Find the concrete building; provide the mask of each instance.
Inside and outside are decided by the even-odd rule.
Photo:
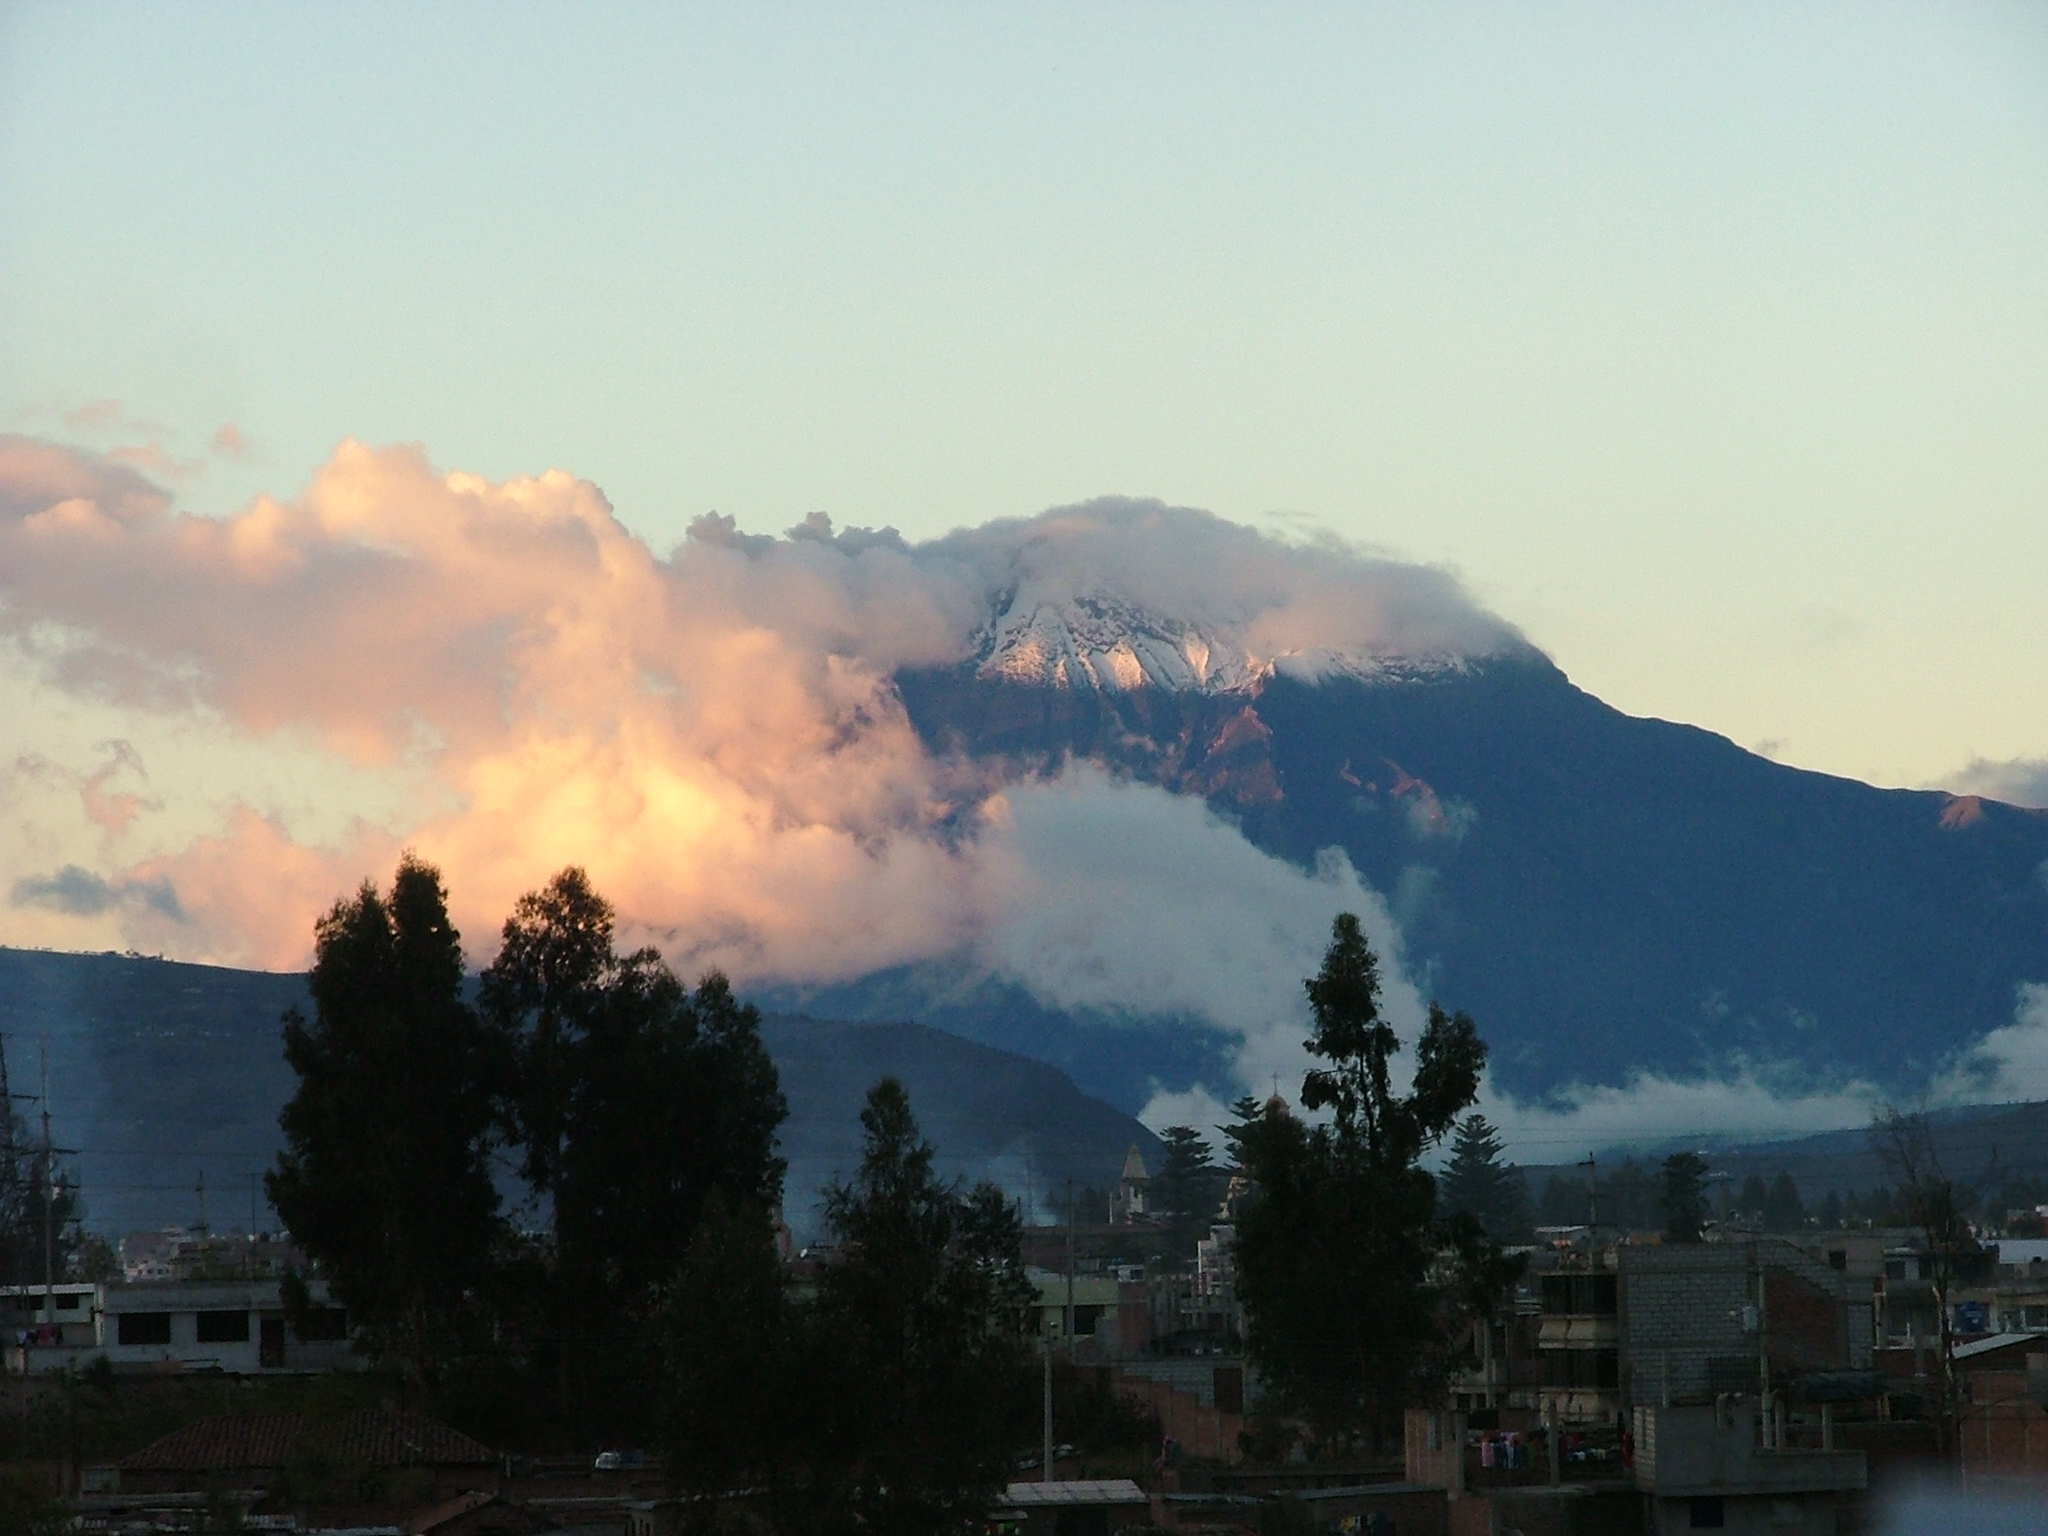
[[[1755,1237],[1729,1243],[1685,1245],[1626,1245],[1617,1250],[1619,1331],[1618,1386],[1633,1404],[1699,1403],[1726,1394],[1755,1395],[1796,1375],[1868,1371],[1872,1362],[1872,1297],[1846,1271],[1783,1238]]]
[[[1772,1443],[1753,1400],[1724,1399],[1705,1405],[1664,1406],[1640,1403],[1634,1408],[1635,1483],[1646,1499],[1647,1530],[1655,1536],[1709,1529],[1773,1536],[1835,1536],[1840,1495],[1866,1487],[1867,1475],[1863,1452],[1831,1447],[1795,1449]]]
[[[58,1288],[55,1331],[38,1323],[15,1328],[6,1357],[6,1369],[16,1375],[89,1368],[102,1359],[117,1371],[214,1370],[236,1375],[308,1373],[352,1368],[362,1363],[351,1349],[347,1316],[331,1302],[323,1282],[310,1282],[311,1306],[294,1320],[284,1303],[280,1279],[177,1281],[67,1286]],[[0,1294],[10,1319],[43,1312],[41,1288],[16,1288]]]

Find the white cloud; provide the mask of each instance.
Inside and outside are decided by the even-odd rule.
[[[1939,787],[1961,794],[1971,794],[2029,808],[2048,809],[2048,759],[2039,758],[1996,761],[1976,758],[1963,768],[1947,776]]]

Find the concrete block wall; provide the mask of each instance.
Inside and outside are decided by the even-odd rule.
[[[1621,1313],[1626,1386],[1633,1401],[1643,1403],[1701,1401],[1714,1394],[1713,1363],[1755,1359],[1759,1340],[1744,1324],[1757,1302],[1755,1271],[1762,1268],[1767,1295],[1776,1305],[1764,1315],[1775,1357],[1809,1368],[1865,1368],[1870,1360],[1869,1298],[1853,1295],[1844,1275],[1784,1238],[1763,1238],[1741,1243],[1628,1247],[1621,1250]]]
[[[1744,1328],[1745,1309],[1753,1304],[1748,1245],[1673,1245],[1623,1248],[1621,1260],[1621,1308],[1628,1391],[1634,1401],[1656,1403],[1668,1393],[1672,1401],[1697,1401],[1713,1395],[1711,1362],[1755,1355],[1756,1337]]]

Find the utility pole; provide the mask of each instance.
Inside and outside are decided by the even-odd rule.
[[[0,1272],[0,1283],[15,1284],[27,1279],[20,1271],[19,1239],[21,1219],[26,1213],[25,1190],[21,1175],[21,1158],[16,1136],[15,1097],[9,1085],[4,1037],[0,1037],[0,1212],[4,1212],[5,1230],[0,1236],[5,1246],[0,1258],[5,1270]]]
[[[202,1243],[209,1234],[206,1206],[205,1176],[203,1168],[198,1171],[196,1190],[198,1212],[197,1231]]]
[[[51,1118],[49,1107],[47,1058],[47,1035],[41,1041],[40,1057],[41,1079],[41,1114],[43,1138],[43,1171],[45,1272],[44,1323],[54,1328],[54,1184]]]
[[[1043,1330],[1043,1409],[1041,1482],[1053,1482],[1053,1439],[1054,1435],[1052,1345],[1049,1330]]]
[[[1066,1299],[1063,1326],[1066,1349],[1070,1362],[1074,1359],[1075,1301],[1075,1214],[1074,1181],[1070,1175],[1067,1182],[1066,1281]]]

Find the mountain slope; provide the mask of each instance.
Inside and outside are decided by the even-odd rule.
[[[307,999],[303,975],[250,972],[117,955],[74,955],[0,948],[0,1028],[15,1093],[36,1092],[39,1047],[46,1041],[55,1141],[76,1153],[90,1227],[113,1233],[199,1218],[203,1174],[207,1218],[224,1228],[248,1225],[254,1185],[280,1146],[276,1116],[294,1087],[280,1045],[279,1015]],[[853,1171],[860,1145],[859,1113],[866,1090],[884,1074],[900,1077],[949,1177],[995,1177],[1020,1195],[1064,1179],[1106,1188],[1133,1142],[1155,1157],[1157,1142],[1137,1121],[1080,1091],[1052,1066],[913,1024],[845,1023],[768,1016],[762,1028],[792,1111],[781,1132],[791,1224],[808,1236],[820,1185]]]
[[[1917,1085],[1960,1046],[2012,1021],[2018,983],[2048,979],[2048,814],[1929,792],[1890,791],[1772,763],[1702,729],[1626,716],[1579,689],[1541,655],[1525,650],[1455,664],[1297,677],[1282,666],[1217,689],[1021,684],[986,664],[901,674],[898,686],[926,743],[1029,772],[1074,754],[1209,801],[1264,849],[1300,862],[1337,846],[1389,901],[1405,935],[1407,964],[1429,992],[1479,1018],[1507,1087],[1529,1094],[1575,1080],[1619,1082],[1636,1067],[1689,1072],[1746,1058],[1820,1077],[1863,1076],[1900,1089]],[[1137,1083],[1110,1084],[1077,1069],[1081,1081],[1125,1103],[1143,1099]],[[999,1017],[948,1023],[1011,1044]]]

